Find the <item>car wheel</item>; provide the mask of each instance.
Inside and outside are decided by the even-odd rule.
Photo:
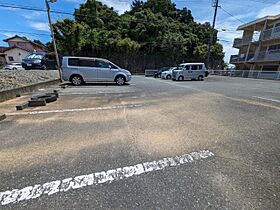
[[[167,75],[166,78],[167,79],[171,79],[171,75]]]
[[[78,75],[75,75],[71,77],[71,83],[76,86],[79,86],[83,84],[83,78],[82,77]]]
[[[201,75],[199,76],[198,77],[198,81],[203,81],[203,76]]]
[[[116,84],[120,86],[124,85],[125,84],[125,80],[124,76],[117,76],[115,80]]]
[[[47,70],[47,69],[46,65],[43,65],[42,68],[43,70]]]
[[[12,70],[17,70],[17,68],[15,67],[13,67]]]
[[[183,76],[179,76],[178,79],[178,81],[183,81],[184,79],[184,77]]]

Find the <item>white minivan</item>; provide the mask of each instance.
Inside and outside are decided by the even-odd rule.
[[[78,86],[84,83],[89,82],[116,82],[117,85],[123,85],[127,82],[131,80],[131,73],[127,70],[121,68],[109,61],[105,59],[98,58],[80,57],[70,57],[66,56],[68,57],[63,57],[61,69],[62,69],[62,78],[66,81],[70,81],[73,85]]]
[[[180,64],[178,68],[172,71],[172,79],[180,81],[190,79],[190,80],[194,79],[201,80],[205,79],[203,78],[208,76],[208,72],[206,67],[204,63],[182,63],[184,64]]]

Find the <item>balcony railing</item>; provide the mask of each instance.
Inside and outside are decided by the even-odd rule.
[[[264,30],[261,35],[260,38],[260,39],[264,41],[265,40],[273,39],[278,38],[280,38],[280,26],[270,29],[266,30]]]
[[[280,61],[280,49],[276,50],[272,50],[259,52],[258,57],[257,55],[256,61]]]
[[[246,56],[244,55],[245,56],[235,55],[231,55],[230,59],[230,63],[241,63],[247,61],[250,61],[254,58],[255,54],[248,54],[247,60],[246,60]]]
[[[252,38],[250,37],[245,37],[243,38],[235,38],[234,41],[233,47],[236,47],[249,44],[252,40]]]

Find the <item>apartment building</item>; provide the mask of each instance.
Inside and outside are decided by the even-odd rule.
[[[242,38],[238,38],[234,39],[233,47],[239,49],[239,55],[232,55],[230,59],[230,63],[236,65],[236,68],[240,70],[251,70],[274,71],[280,71],[280,14],[275,16],[267,16],[248,23],[243,25],[239,26],[237,30],[243,30],[243,34]]]

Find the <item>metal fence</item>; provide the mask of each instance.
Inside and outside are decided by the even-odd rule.
[[[226,76],[237,77],[250,78],[263,79],[280,80],[280,71],[266,71],[248,70],[210,70],[210,74],[213,75]]]

